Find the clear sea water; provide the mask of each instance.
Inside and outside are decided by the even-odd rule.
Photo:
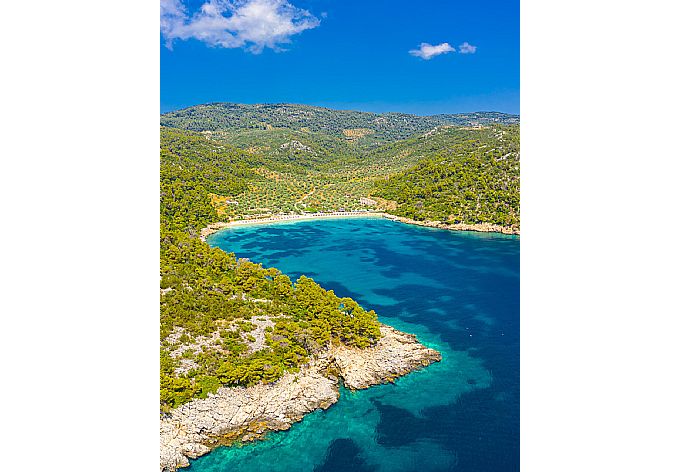
[[[515,471],[519,469],[519,237],[493,234],[445,231],[406,225],[379,218],[361,218],[290,222],[227,229],[208,238],[211,245],[278,269],[295,278],[304,273],[340,296],[350,296],[378,314],[381,321],[402,330],[416,334],[423,343],[442,352],[443,361],[399,379],[394,385],[384,385],[357,392],[341,389],[340,401],[327,410],[314,412],[285,432],[271,433],[266,440],[235,447],[222,447],[192,462],[189,472],[243,471],[388,472],[419,471]]]

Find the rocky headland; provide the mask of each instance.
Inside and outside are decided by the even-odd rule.
[[[179,407],[160,419],[160,466],[162,471],[172,471],[189,465],[189,458],[196,458],[218,446],[239,441],[249,441],[261,438],[268,431],[287,430],[292,423],[299,421],[308,413],[320,408],[326,409],[338,400],[338,383],[341,378],[346,387],[352,389],[364,389],[377,384],[392,382],[396,378],[441,360],[440,353],[421,344],[414,335],[404,333],[386,325],[381,325],[381,337],[375,346],[364,349],[350,348],[343,346],[330,347],[314,358],[298,372],[287,374],[272,384],[260,384],[249,387],[220,388],[215,394],[210,394],[204,399],[196,399]]]
[[[391,220],[407,224],[448,230],[463,231],[490,232],[518,235],[520,234],[519,228],[511,226],[504,226],[488,223],[469,224],[461,223],[457,223],[451,224],[439,221],[432,221],[428,220],[422,221],[414,220],[410,218],[402,217],[384,213],[382,216]]]

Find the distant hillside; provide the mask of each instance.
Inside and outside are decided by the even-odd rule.
[[[226,103],[214,103],[195,106],[163,114],[161,118],[161,125],[196,131],[211,131],[270,130],[278,128],[309,133],[319,133],[363,146],[381,144],[407,138],[413,135],[426,132],[438,126],[448,125],[469,126],[519,123],[519,116],[494,112],[484,112],[422,116],[399,113],[377,113],[337,110],[307,105],[285,104],[262,104],[250,105]]]
[[[519,230],[519,117],[495,112],[417,116],[398,113],[376,113],[334,110],[304,105],[263,105],[207,104],[161,115],[162,184],[167,185],[169,172],[193,172],[185,181],[193,184],[198,201],[175,207],[192,208],[200,216],[222,219],[281,213],[368,209],[379,208],[407,218],[467,224],[489,223]],[[199,175],[206,180],[206,194],[196,191]],[[174,189],[175,199],[188,198],[189,190]],[[192,214],[173,220],[192,220]]]

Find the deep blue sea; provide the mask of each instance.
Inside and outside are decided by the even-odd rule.
[[[354,393],[342,388],[340,401],[327,410],[314,412],[285,432],[271,433],[266,440],[235,447],[222,447],[192,462],[189,472],[256,471],[368,472],[439,471],[505,472],[519,470],[519,237],[493,234],[446,231],[405,225],[377,217],[293,222],[232,228],[212,235],[208,244],[276,268],[295,278],[304,273],[338,295],[352,297],[367,309],[374,309],[382,322],[415,334],[423,343],[440,351],[444,360],[389,384]]]

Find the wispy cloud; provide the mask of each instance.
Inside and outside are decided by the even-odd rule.
[[[410,54],[417,57],[420,57],[425,60],[428,60],[438,55],[457,51],[449,43],[445,42],[437,45],[432,45],[428,43],[421,43],[418,49],[414,49],[409,51]],[[465,42],[459,46],[458,52],[462,54],[475,54],[477,47]]]
[[[198,11],[190,13],[181,0],[161,0],[160,21],[161,32],[169,49],[175,40],[197,39],[211,46],[227,48],[238,48],[243,47],[254,53],[261,53],[265,47],[281,51],[280,45],[289,43],[291,37],[304,31],[319,26],[320,20],[306,10],[295,7],[286,0],[207,0]]]
[[[463,44],[459,46],[459,52],[462,54],[473,54],[476,52],[477,48],[476,46],[471,45],[467,42],[464,42]]]
[[[414,49],[409,51],[410,54],[414,56],[420,57],[425,60],[428,60],[438,55],[446,53],[456,51],[448,42],[437,45],[432,45],[428,43],[421,43],[418,49]]]

